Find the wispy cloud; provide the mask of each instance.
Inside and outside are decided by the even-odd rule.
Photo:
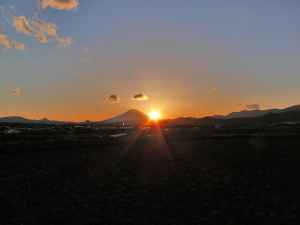
[[[31,36],[33,35],[34,31],[31,26],[27,18],[23,16],[15,17],[17,16],[13,17],[13,23],[15,28],[17,32],[22,33],[26,35]]]
[[[35,37],[39,43],[40,42],[42,44],[47,44],[48,42],[48,38],[45,33],[41,32],[37,32],[35,35]]]
[[[14,48],[18,50],[25,50],[26,47],[25,44],[19,42],[15,42],[14,44]]]
[[[58,33],[58,28],[56,24],[39,19],[29,19],[23,16],[14,16],[13,19],[13,23],[15,28],[17,32],[30,36],[35,37],[35,38],[39,43],[43,44],[47,44],[49,41],[49,39],[53,39],[57,44],[57,45],[61,47],[65,47],[71,45],[73,41],[73,39],[69,37],[60,37]]]
[[[142,93],[138,93],[140,94],[136,94],[133,96],[133,100],[142,101],[146,101],[150,98],[148,96]]]
[[[4,47],[5,48],[9,48],[7,49],[12,48],[13,48],[13,44],[11,40],[5,35],[4,34],[0,34],[0,45]]]
[[[108,96],[107,95],[106,101],[108,101],[110,103],[119,103],[120,101],[120,97],[118,95],[112,94]]]
[[[1,46],[7,49],[14,49],[23,50],[25,49],[25,45],[23,43],[17,42],[12,40],[4,34],[0,33],[0,46]]]
[[[56,39],[58,46],[62,47],[66,47],[72,44],[73,43],[73,39],[70,37],[57,37]]]
[[[69,10],[76,9],[79,5],[79,1],[77,0],[40,0],[40,5],[42,9],[51,8],[59,10]]]
[[[61,36],[58,32],[58,27],[56,24],[38,18],[37,16],[39,13],[32,17],[16,16],[16,11],[14,6],[0,6],[0,47],[8,49],[14,49],[23,50],[27,48],[23,43],[12,40],[11,36],[7,36],[2,30],[6,27],[13,26],[16,32],[16,33],[28,36],[33,38],[42,44],[47,44],[51,42],[49,41],[56,43],[57,46],[62,47],[70,46],[73,42],[73,38],[65,36]],[[38,0],[42,9],[53,8],[63,10],[69,10],[77,8],[79,5],[79,0]]]
[[[48,37],[53,38],[57,37],[58,35],[58,29],[56,24],[45,21],[39,19],[35,19],[30,23],[32,23],[32,27],[38,32],[41,32],[48,36]]]
[[[249,110],[260,110],[260,108],[261,108],[259,104],[248,104],[250,105],[246,105],[246,109]]]

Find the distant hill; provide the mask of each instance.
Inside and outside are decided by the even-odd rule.
[[[34,120],[30,120],[22,117],[10,116],[12,117],[6,117],[0,118],[0,122],[3,123],[30,123]]]
[[[22,117],[14,116],[10,116],[8,117],[4,117],[0,118],[0,123],[14,123],[19,124],[19,123],[36,124],[63,124],[67,122],[59,121],[54,121],[46,119],[39,120],[29,119]]]
[[[169,126],[209,126],[207,127],[216,126],[222,126],[226,125],[235,126],[251,126],[269,124],[287,122],[300,122],[300,105],[296,105],[283,109],[253,110],[237,112],[234,112],[224,116],[217,115],[215,116],[200,118],[190,118],[192,117],[184,118],[180,118],[169,120],[164,120],[162,124]]]
[[[162,125],[173,126],[211,126],[223,124],[239,125],[243,124],[244,125],[259,124],[287,122],[300,122],[300,105],[295,105],[287,108],[281,109],[253,110],[234,112],[224,116],[217,115],[215,116],[201,118],[187,117],[182,117],[175,119],[166,119],[160,122]],[[136,125],[144,123],[148,121],[148,116],[141,112],[137,110],[132,109],[122,114],[116,116],[110,119],[98,122],[92,122],[101,125],[115,124],[119,124]],[[13,116],[8,117],[4,117],[0,118],[0,123],[14,123],[50,125],[53,124],[65,124],[71,122],[56,121],[45,119],[40,120],[28,119],[23,117]]]
[[[258,110],[246,110],[238,112],[233,112],[227,115],[223,116],[217,116],[214,118],[222,119],[226,119],[243,118],[247,118],[258,117],[266,115],[272,113],[280,113],[294,111],[300,111],[300,105],[297,105],[282,109],[276,109]]]
[[[147,115],[137,110],[132,109],[124,113],[114,117],[113,118],[98,122],[94,122],[92,123],[103,124],[117,124],[124,123],[130,125],[136,125],[138,124],[145,123],[148,119]],[[10,116],[8,117],[4,117],[0,118],[0,123],[6,123],[27,124],[38,124],[45,125],[50,124],[48,125],[55,124],[62,124],[69,123],[71,122],[56,121],[45,119],[37,120],[33,119],[29,119],[22,117],[14,116]]]
[[[277,113],[281,111],[278,109],[269,109],[267,110],[246,110],[238,112],[233,112],[225,116],[223,116],[223,119],[243,118],[249,118],[262,116],[271,113]]]
[[[100,124],[118,124],[123,123],[131,125],[135,125],[139,124],[144,123],[148,120],[148,116],[141,112],[137,110],[132,109],[122,114],[116,116],[110,119],[99,122],[97,123]]]
[[[299,111],[300,111],[300,105],[293,105],[295,106],[291,106],[287,108],[280,110],[283,112]]]
[[[227,127],[257,127],[274,126],[282,124],[300,124],[300,110],[286,110],[288,111],[283,110],[283,111],[273,113],[269,113],[262,116],[254,117],[237,118],[227,119],[217,119],[217,121],[213,124],[218,124]]]

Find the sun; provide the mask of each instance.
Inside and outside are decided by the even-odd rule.
[[[156,122],[160,120],[161,119],[161,115],[160,111],[156,110],[153,110],[149,112],[148,115],[150,120]]]

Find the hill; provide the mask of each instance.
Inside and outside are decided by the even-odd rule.
[[[37,120],[33,119],[29,119],[22,117],[14,116],[10,116],[8,117],[4,117],[0,118],[0,123],[8,123],[25,124],[46,124],[44,125],[51,124],[63,124],[68,122],[59,121],[55,121],[46,119]]]
[[[275,109],[257,110],[245,110],[238,112],[233,112],[225,116],[218,116],[217,118],[227,119],[240,118],[249,118],[262,116],[273,113],[279,113],[295,111],[300,111],[300,105],[295,105],[287,108],[281,109]]]
[[[241,126],[245,127],[256,126],[261,126],[275,124],[286,123],[290,124],[295,123],[300,123],[300,105],[296,105],[283,109],[279,109],[257,110],[248,111],[234,112],[229,114],[225,116],[216,116],[200,118],[179,118],[171,120],[166,120],[162,123],[167,126],[198,126],[219,127],[228,126],[237,127]]]

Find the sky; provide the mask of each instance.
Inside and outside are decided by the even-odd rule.
[[[140,0],[25,0],[0,0],[0,116],[21,116],[38,119],[43,118],[72,121],[93,120],[101,120],[133,108],[146,112],[156,108],[167,118],[186,116],[205,116],[249,109],[281,108],[300,103],[300,3],[295,0],[155,0],[148,1]]]

